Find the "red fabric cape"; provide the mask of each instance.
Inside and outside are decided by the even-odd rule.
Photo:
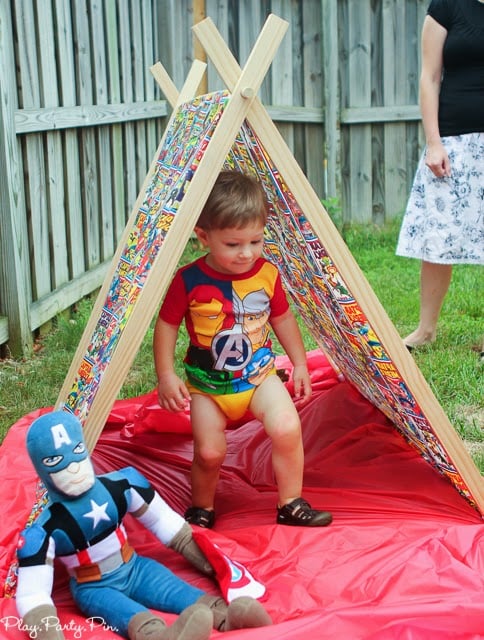
[[[275,622],[272,627],[230,632],[230,638],[261,640],[325,640],[475,640],[484,638],[484,527],[481,517],[454,488],[409,445],[384,416],[347,383],[338,381],[324,357],[317,351],[308,354],[315,391],[311,402],[301,409],[305,451],[304,495],[314,506],[332,511],[335,519],[329,527],[314,530],[275,525],[276,492],[271,469],[270,444],[259,422],[249,419],[227,433],[228,451],[216,498],[217,524],[211,534],[227,555],[245,565],[267,589],[263,602]],[[191,449],[187,415],[174,416],[158,408],[154,393],[116,402],[92,456],[98,474],[131,464],[144,473],[173,508],[182,513],[189,503],[189,476]],[[11,428],[0,450],[0,474],[3,486],[0,529],[0,577],[2,586],[12,561],[18,534],[34,503],[36,478],[24,446],[25,431],[33,419],[46,410],[39,410],[24,417]],[[181,558],[161,545],[132,519],[126,519],[130,540],[138,552],[159,559],[182,577],[212,593],[218,593],[216,583],[200,575]],[[54,596],[66,637],[112,640],[120,637],[106,628],[90,629],[72,602],[62,568],[56,568]],[[0,638],[15,640],[27,637],[20,629],[13,598],[0,598]],[[175,618],[163,615],[169,624]]]

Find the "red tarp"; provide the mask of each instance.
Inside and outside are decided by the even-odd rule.
[[[457,491],[409,446],[384,416],[347,383],[338,381],[321,353],[309,353],[315,392],[310,404],[300,410],[306,455],[304,496],[316,507],[332,510],[335,520],[329,527],[315,530],[275,525],[276,492],[272,477],[269,442],[257,420],[250,420],[228,432],[228,452],[216,498],[217,523],[212,535],[230,557],[241,562],[268,589],[264,602],[275,623],[273,627],[230,632],[228,637],[257,640],[323,640],[472,640],[484,638],[484,525],[480,516]],[[92,456],[98,473],[132,464],[147,476],[173,508],[182,513],[189,503],[189,472],[192,446],[187,430],[187,415],[175,418],[157,407],[154,394],[116,402]],[[18,534],[34,503],[35,477],[23,445],[26,429],[40,410],[22,418],[10,430],[1,448],[0,472],[3,488],[0,530],[0,579],[3,586]],[[183,558],[163,548],[133,520],[126,521],[131,541],[139,552],[159,559],[184,578],[215,594],[215,584],[192,569]],[[54,596],[67,639],[86,638],[113,640],[120,637],[103,627],[92,631],[74,607],[62,567],[57,568]],[[19,639],[26,637],[19,629],[14,600],[0,599],[0,638]]]

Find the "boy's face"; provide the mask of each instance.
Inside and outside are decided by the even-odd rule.
[[[196,226],[195,233],[203,246],[208,249],[207,264],[217,271],[227,274],[239,275],[248,272],[253,266],[262,253],[264,240],[264,226],[257,222],[242,228],[229,228],[205,231]]]

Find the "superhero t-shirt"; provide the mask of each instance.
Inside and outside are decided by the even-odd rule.
[[[160,318],[167,323],[178,326],[184,318],[190,340],[190,345],[185,360],[185,368],[189,382],[202,391],[215,394],[235,393],[256,387],[266,377],[268,370],[273,367],[275,357],[272,351],[269,320],[285,313],[289,307],[277,268],[261,257],[249,272],[239,275],[219,273],[207,265],[203,257],[177,271],[159,313]]]

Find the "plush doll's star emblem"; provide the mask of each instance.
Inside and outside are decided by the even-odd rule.
[[[110,522],[110,517],[105,513],[109,502],[105,502],[103,505],[98,505],[95,501],[91,499],[90,501],[92,509],[91,511],[84,514],[84,517],[92,518],[93,522],[93,529],[97,526],[101,520]]]

